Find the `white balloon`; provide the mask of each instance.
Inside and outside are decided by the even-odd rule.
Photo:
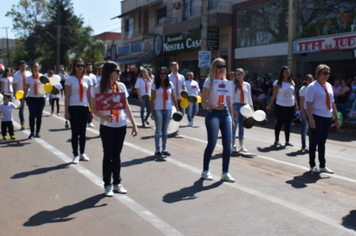
[[[263,121],[266,117],[266,113],[262,110],[258,110],[253,113],[253,118],[254,120],[259,122]]]
[[[3,103],[3,96],[4,95],[0,94],[0,103]]]
[[[174,113],[177,111],[175,106],[172,106],[171,118],[172,118]]]
[[[42,94],[46,94],[45,90],[44,89],[45,84],[44,86],[44,84],[40,84],[38,88],[38,93],[44,95]]]
[[[168,131],[174,133],[172,132],[176,132],[179,128],[179,122],[177,122],[172,119],[171,119],[169,123],[168,130]]]
[[[12,103],[17,107],[19,107],[21,104],[20,100],[16,99],[14,99]]]
[[[240,112],[243,116],[247,117],[251,117],[253,114],[253,112],[250,106],[246,104],[247,105],[245,105],[240,108]]]
[[[56,84],[60,83],[61,79],[59,75],[53,75],[51,80],[50,83],[52,85],[58,85]]]

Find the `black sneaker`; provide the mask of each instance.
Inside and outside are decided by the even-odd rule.
[[[160,154],[167,156],[171,156],[171,154],[167,151],[162,151],[162,153]]]
[[[158,151],[157,153],[156,151],[154,155],[157,157],[162,157],[162,153]]]
[[[34,134],[32,133],[31,133],[28,138],[31,139],[33,139],[34,138]]]
[[[68,129],[69,127],[68,121],[66,121],[65,124],[65,128]]]

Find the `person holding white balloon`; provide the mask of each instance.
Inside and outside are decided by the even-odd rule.
[[[253,103],[251,95],[251,87],[248,82],[244,81],[245,73],[242,68],[235,69],[235,78],[233,86],[233,95],[232,99],[234,104],[234,117],[235,127],[232,131],[232,145],[231,152],[249,152],[243,145],[244,133],[244,128],[243,124],[245,117],[240,110],[244,105],[248,104],[250,109],[251,109],[250,113],[253,114]],[[239,141],[239,147],[237,148],[235,144],[237,124],[239,124],[239,131],[238,135]]]
[[[172,106],[174,105],[178,111],[178,104],[175,96],[173,83],[169,81],[168,75],[168,71],[166,67],[162,67],[158,69],[158,70],[151,88],[151,100],[150,104],[152,113],[151,114],[151,119],[155,121],[155,156],[157,157],[168,156],[172,155],[167,151],[166,143],[167,145],[167,137],[168,127],[170,120],[172,112]],[[162,151],[160,151],[160,137],[162,133]]]
[[[284,124],[285,140],[285,146],[294,146],[289,142],[290,134],[290,128],[293,117],[295,113],[298,109],[298,105],[295,92],[295,85],[292,79],[290,70],[287,66],[283,66],[280,70],[278,80],[274,83],[273,88],[273,94],[269,104],[266,109],[268,113],[275,99],[276,101],[276,106],[275,113],[276,111],[277,122],[275,126],[275,139],[274,146],[282,146],[279,142],[279,138],[280,130]]]
[[[26,85],[24,91],[24,96],[29,109],[29,113],[30,131],[29,140],[35,137],[40,138],[40,131],[42,120],[42,114],[45,104],[45,94],[44,90],[39,88],[42,87],[42,89],[44,85],[39,78],[43,75],[39,71],[39,64],[34,62],[31,66],[32,75],[26,78]],[[21,107],[25,106],[24,105],[24,100],[21,101]],[[36,123],[36,135],[35,132],[35,121]]]

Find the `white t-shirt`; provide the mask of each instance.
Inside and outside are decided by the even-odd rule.
[[[13,84],[17,84],[17,91],[20,90],[24,91],[23,82],[23,78],[24,80],[22,72],[20,70],[16,72],[13,77],[14,78],[13,83]],[[32,75],[32,73],[26,70],[25,69],[24,75],[25,73],[25,85],[26,83],[26,78]]]
[[[12,102],[8,102],[8,105],[5,105],[4,103],[0,105],[0,112],[1,112],[3,116],[2,121],[13,121],[12,110],[13,109],[17,109],[17,105],[16,107]]]
[[[135,84],[135,89],[139,89],[139,92],[142,98],[143,95],[149,95],[150,97],[151,93],[151,84],[153,84],[146,79],[140,78],[138,78]],[[146,90],[146,82],[147,84],[147,93]]]
[[[197,97],[200,90],[199,86],[197,82],[198,81],[192,80],[193,81],[188,80],[186,80],[185,83],[185,85],[187,89],[189,95],[192,94],[196,95]]]
[[[154,82],[152,85],[152,91],[156,91],[155,96],[154,110],[163,110],[164,108],[163,91],[164,93],[163,87],[162,89],[161,85],[157,91],[156,86]],[[170,82],[170,86],[172,87],[166,89],[167,91],[168,96],[168,100],[166,102],[166,110],[171,110],[172,108],[172,101],[171,97],[172,95],[172,91],[174,88],[174,86],[172,82]]]
[[[177,75],[178,77],[178,86],[177,84],[177,80],[176,76],[172,73],[168,75],[170,82],[172,82],[175,89],[174,88],[174,92],[177,100],[178,99],[179,101],[181,90],[182,92],[182,86],[185,85],[185,80],[184,76],[178,73]]]
[[[334,101],[334,96],[331,84],[327,83],[326,81],[327,90],[329,94],[330,98],[330,107],[331,109],[329,110],[326,103],[326,94],[324,89],[322,85],[321,86],[317,80],[315,80],[306,88],[305,99],[306,102],[311,102],[312,104],[312,114],[318,115],[319,116],[328,118],[332,117],[332,104]]]
[[[205,88],[206,88],[210,89],[208,97],[208,101],[213,104],[215,105],[219,105],[219,97],[220,95],[216,93],[215,93],[213,88],[210,88],[210,78],[207,78],[204,83],[203,86]],[[226,97],[224,94],[224,102],[226,108],[227,106]],[[209,109],[208,107],[207,109]]]
[[[69,75],[65,72],[66,73],[61,73],[60,71],[59,75],[61,79],[61,82],[64,82],[68,76]]]
[[[90,75],[86,75],[91,78],[92,82],[92,94],[94,94],[94,90],[96,85],[97,85],[98,81],[97,83],[97,77],[92,73],[88,74]]]
[[[274,86],[276,86],[278,89],[278,91],[276,99],[276,104],[280,106],[287,107],[291,107],[295,105],[294,93],[294,87],[291,83],[287,82],[282,82],[282,86],[278,88],[278,81],[275,81]]]
[[[126,121],[126,114],[124,109],[120,109],[122,110],[119,110],[119,114],[120,122],[117,122],[116,117],[113,117],[113,118],[112,122],[107,122],[106,120],[100,119],[100,124],[105,126],[110,127],[116,128],[124,126],[127,124]],[[125,84],[119,82],[120,87],[121,87],[123,92],[125,93],[125,97],[127,98],[129,97],[129,93],[127,91]],[[100,94],[100,84],[94,88],[94,94]],[[110,115],[111,113],[111,111],[98,111],[101,113],[105,115]],[[112,93],[114,92],[110,89],[106,92],[108,93]]]
[[[62,87],[61,83],[59,83],[54,86],[57,87],[60,92],[63,88],[63,85]],[[55,94],[51,94],[51,98],[59,98],[61,93],[59,92],[60,93],[53,95]]]
[[[244,82],[243,84],[244,98],[244,104],[248,104],[247,103],[252,106],[253,105],[253,101],[251,95],[251,87],[249,83],[248,82]],[[239,87],[235,93],[235,83],[233,83],[233,99],[232,97],[233,103],[241,103],[241,89],[240,91]]]
[[[46,96],[46,94],[40,94],[39,92],[39,88],[42,84],[39,78],[37,81],[37,95],[34,94],[34,90],[35,82],[32,75],[28,77],[26,79],[26,84],[30,86],[29,90],[27,94],[27,97],[41,98],[45,98]],[[43,75],[39,73],[38,76],[40,77]]]
[[[7,77],[9,78],[10,86],[10,91],[9,91],[8,86],[8,82],[7,78],[2,77],[0,80],[0,81],[4,83],[3,91],[2,92],[11,92],[9,93],[13,92],[13,85],[12,87],[13,81],[13,77],[9,76],[11,77]]]
[[[96,76],[97,80],[97,84],[101,84],[100,83],[102,77],[99,75]]]
[[[84,88],[84,98],[81,102],[80,99],[80,84],[78,79],[73,74],[66,79],[65,84],[71,87],[70,93],[69,106],[83,106],[88,107],[88,100],[87,93],[89,86],[93,86],[91,78],[85,75],[83,76],[82,81]]]
[[[304,97],[303,109],[306,110],[306,103],[305,96],[307,85],[306,87],[305,85],[301,87],[299,91],[299,97]]]

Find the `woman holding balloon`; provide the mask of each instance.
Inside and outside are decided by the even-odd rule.
[[[243,145],[244,132],[244,128],[243,124],[245,117],[240,110],[244,105],[248,104],[251,109],[251,114],[253,111],[253,103],[251,95],[251,87],[249,83],[244,81],[245,74],[243,68],[238,68],[235,72],[235,78],[233,86],[233,95],[232,99],[234,104],[234,117],[235,127],[232,131],[232,152],[249,152]],[[239,132],[238,136],[239,140],[239,146],[237,149],[235,144],[237,124],[239,124]]]
[[[35,137],[40,138],[40,131],[42,119],[42,114],[45,104],[45,93],[42,88],[44,85],[39,78],[43,75],[39,73],[39,67],[38,63],[33,63],[31,66],[32,75],[26,78],[26,84],[24,92],[24,97],[26,98],[26,102],[28,106],[29,110],[30,131],[29,140]],[[24,100],[21,101],[21,108],[24,104]],[[36,123],[36,134],[35,131],[35,121]]]
[[[198,97],[196,96],[201,96],[199,85],[194,79],[194,75],[193,72],[188,72],[186,75],[188,79],[188,80],[185,81],[185,85],[187,89],[189,96]],[[188,122],[189,122],[188,126],[193,126],[194,124],[194,117],[197,113],[199,109],[199,105],[197,99],[194,103],[190,102],[187,108],[187,114]]]

